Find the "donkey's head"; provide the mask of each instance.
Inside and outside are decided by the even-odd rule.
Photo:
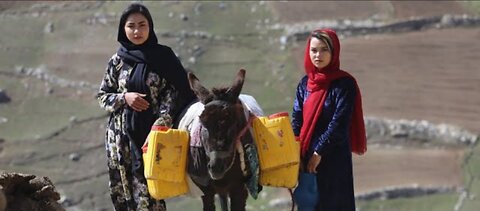
[[[221,179],[234,163],[236,150],[236,140],[240,138],[240,134],[246,123],[242,104],[238,98],[242,88],[245,76],[245,70],[240,69],[232,85],[228,87],[213,88],[209,90],[204,87],[193,73],[188,73],[188,78],[192,89],[200,100],[205,106],[203,111],[200,117],[200,121],[203,126],[202,135],[202,141],[209,160],[207,167],[211,177],[216,180]]]

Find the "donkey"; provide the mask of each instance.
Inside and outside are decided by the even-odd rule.
[[[244,167],[249,162],[245,155],[244,151],[245,147],[254,147],[252,136],[249,131],[250,122],[239,97],[244,82],[245,74],[245,70],[241,69],[237,74],[236,78],[230,87],[217,87],[210,90],[204,87],[193,73],[189,72],[188,77],[191,88],[197,96],[200,102],[203,109],[196,114],[199,121],[198,127],[194,128],[185,128],[191,132],[188,166],[188,173],[193,181],[200,189],[203,193],[202,199],[204,211],[215,211],[215,206],[214,199],[215,193],[219,195],[222,210],[228,210],[228,196],[231,210],[245,210],[248,193],[245,183],[252,175],[252,170]],[[198,144],[191,144],[197,140]]]

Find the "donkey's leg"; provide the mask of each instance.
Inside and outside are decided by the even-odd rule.
[[[237,185],[232,187],[230,190],[230,199],[231,211],[245,211],[246,202],[248,195],[247,189],[245,187],[243,183],[241,183]]]
[[[210,193],[207,193],[200,198],[202,198],[203,206],[203,211],[215,211],[214,197],[214,193],[212,192],[208,192]]]
[[[226,194],[217,194],[219,195],[219,199],[221,208],[222,211],[228,211],[228,195]]]

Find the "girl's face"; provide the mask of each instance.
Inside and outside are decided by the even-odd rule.
[[[126,35],[129,41],[136,45],[140,45],[142,44],[148,39],[149,35],[149,25],[148,21],[145,17],[145,16],[139,13],[133,13],[128,16],[124,27]]]
[[[309,52],[311,61],[316,68],[320,69],[325,67],[331,62],[332,56],[330,51],[326,43],[323,41],[315,37],[312,37],[310,43],[310,48]]]

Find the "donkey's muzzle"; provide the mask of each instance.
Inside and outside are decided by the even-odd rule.
[[[224,177],[225,173],[229,170],[231,162],[232,156],[233,158],[233,154],[232,152],[224,151],[213,151],[209,153],[209,161],[207,165],[207,167],[211,177],[216,180],[221,179]]]

